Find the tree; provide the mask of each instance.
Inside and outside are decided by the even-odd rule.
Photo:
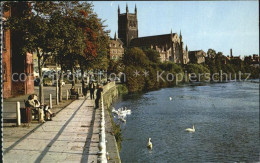
[[[144,67],[148,66],[149,62],[149,60],[146,56],[144,52],[140,49],[135,47],[136,48],[133,48],[127,49],[125,55],[124,53],[123,62],[125,65],[130,65]]]
[[[11,8],[15,8],[19,10],[23,10],[22,14],[13,16],[10,17],[8,21],[8,26],[12,32],[19,33],[22,40],[23,45],[22,45],[20,50],[23,54],[27,52],[36,52],[38,60],[39,76],[41,81],[39,86],[39,90],[40,102],[44,104],[43,87],[43,83],[42,68],[47,58],[51,56],[55,53],[52,48],[55,43],[53,43],[53,37],[50,35],[48,35],[49,29],[49,16],[54,9],[55,4],[52,2],[13,2],[9,4]]]
[[[148,49],[144,51],[145,54],[151,62],[155,63],[159,63],[160,61],[160,57],[159,52],[155,51],[157,50],[150,49]]]
[[[208,57],[211,58],[215,58],[216,54],[216,51],[213,49],[208,49],[207,54]]]
[[[98,59],[97,57],[103,61],[106,59],[107,46],[107,36],[101,21],[93,11],[91,3],[84,2],[80,3],[75,1],[71,2],[13,2],[8,4],[15,6],[16,8],[24,10],[23,14],[9,19],[9,28],[13,31],[21,33],[21,36],[23,45],[21,51],[26,52],[36,52],[38,59],[39,74],[41,81],[43,81],[42,68],[46,60],[51,56],[55,58],[57,63],[58,61],[62,68],[70,68],[73,75],[72,85],[75,86],[75,78],[74,70],[77,65],[81,65],[82,69],[88,66],[82,66]],[[43,82],[41,82],[39,91],[41,103],[43,103]],[[62,99],[61,90],[61,82],[62,80],[61,75],[59,79],[60,100]]]

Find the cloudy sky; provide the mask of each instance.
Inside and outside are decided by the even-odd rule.
[[[177,1],[154,1],[148,2],[142,1],[138,2],[132,1],[127,2],[113,1],[96,1],[92,2],[94,6],[94,10],[102,20],[106,20],[107,29],[111,31],[111,36],[114,36],[115,31],[118,31],[118,20],[117,9],[119,4],[121,13],[125,13],[126,9],[126,3],[128,4],[129,12],[134,14],[135,3],[137,7],[138,17],[138,23],[139,37],[164,34],[170,33],[171,29],[175,33],[182,32],[184,44],[188,46],[189,50],[202,50],[207,51],[207,49],[212,48],[229,56],[230,48],[233,48],[233,55],[242,55],[240,56],[255,54],[259,54],[259,15],[258,11],[259,7],[257,1],[214,1],[216,2],[190,1],[183,2]]]

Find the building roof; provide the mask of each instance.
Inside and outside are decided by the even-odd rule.
[[[188,51],[192,53],[198,52],[202,52],[200,51],[205,52],[202,50],[194,50],[192,51]]]
[[[122,45],[124,45],[124,43],[120,40],[122,39],[117,38],[116,40],[114,39],[110,39],[110,42],[113,43],[118,43]]]
[[[171,34],[166,34],[162,35],[159,35],[143,37],[135,38],[131,40],[130,45],[133,46],[139,46],[156,45],[165,44],[172,40]],[[172,35],[173,37],[178,34],[174,33]]]
[[[118,38],[117,40],[121,45],[125,45],[124,44],[121,39]]]
[[[194,51],[190,51],[188,52],[190,56],[192,55],[196,56],[195,55],[198,57],[205,57],[206,56],[206,52],[205,52],[202,50],[196,50]]]

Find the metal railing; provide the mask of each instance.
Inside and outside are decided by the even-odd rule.
[[[100,130],[100,135],[99,150],[98,155],[99,153],[99,159],[98,157],[99,162],[103,163],[107,163],[106,150],[106,144],[105,123],[105,118],[104,107],[103,94],[102,92],[101,101],[101,115],[100,119],[101,117]]]
[[[104,104],[104,100],[103,96],[107,91],[116,86],[115,83],[116,82],[111,82],[104,86],[103,91],[103,93],[101,95],[101,115],[100,119],[101,117],[100,126],[100,135],[99,150],[98,155],[99,153],[98,161],[102,163],[107,163],[107,157],[106,146],[106,142],[105,125],[105,113]]]

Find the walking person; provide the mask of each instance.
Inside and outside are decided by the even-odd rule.
[[[86,99],[87,97],[87,84],[85,82],[83,89],[83,94],[85,97]]]
[[[90,95],[90,99],[94,99],[94,97],[95,85],[93,81],[91,81],[91,83],[89,85]]]
[[[99,101],[101,97],[101,93],[103,90],[104,89],[100,86],[99,85],[96,93],[96,97],[95,104],[96,108],[99,108]]]

